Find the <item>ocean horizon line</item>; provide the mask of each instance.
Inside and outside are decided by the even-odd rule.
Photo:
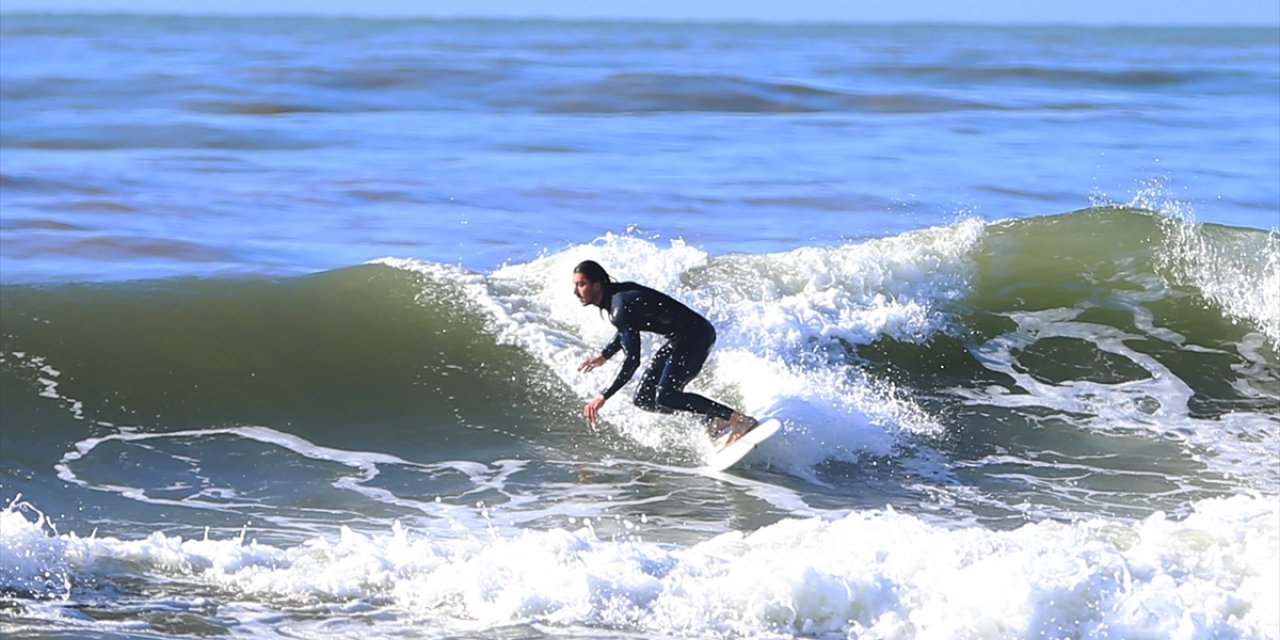
[[[554,23],[595,25],[606,24],[688,26],[692,27],[721,26],[756,27],[832,27],[946,28],[1007,29],[1081,29],[1098,31],[1121,30],[1177,31],[1184,30],[1273,30],[1280,27],[1280,14],[1275,23],[1237,22],[1145,22],[1131,21],[1093,22],[1085,20],[1007,21],[996,20],[912,19],[751,18],[628,16],[564,16],[538,13],[503,15],[469,14],[434,15],[423,13],[367,13],[317,10],[255,11],[213,9],[205,7],[196,10],[100,9],[9,9],[0,7],[0,17],[83,17],[122,18],[264,20],[356,20],[366,22],[508,23],[513,22]]]

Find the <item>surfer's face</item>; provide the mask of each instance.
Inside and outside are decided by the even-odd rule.
[[[575,295],[584,306],[593,304],[599,305],[603,296],[603,283],[592,282],[583,274],[574,272],[573,277]]]

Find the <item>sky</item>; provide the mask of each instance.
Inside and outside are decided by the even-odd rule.
[[[204,2],[183,2],[172,0],[0,0],[0,12],[58,12],[65,11],[161,13],[348,15],[378,17],[516,17],[693,20],[784,22],[795,21],[867,22],[1056,23],[1100,25],[1119,24],[1188,25],[1243,25],[1280,27],[1280,0],[1011,0],[208,0]]]

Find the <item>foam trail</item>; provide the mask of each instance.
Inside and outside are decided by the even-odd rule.
[[[372,485],[384,469],[421,474],[428,478],[441,473],[456,473],[467,477],[467,488],[459,497],[491,491],[503,492],[508,478],[522,469],[527,461],[499,460],[489,464],[458,460],[423,464],[380,452],[346,450],[316,445],[298,436],[262,426],[245,426],[164,433],[121,432],[82,440],[55,465],[58,477],[65,482],[98,491],[114,493],[131,500],[154,505],[210,510],[240,515],[254,512],[253,519],[298,527],[300,522],[281,515],[279,509],[261,503],[259,498],[241,495],[235,484],[238,478],[198,476],[193,479],[184,477],[181,483],[197,485],[186,488],[189,495],[173,498],[148,494],[152,488],[144,485],[135,486],[84,478],[77,470],[81,462],[105,444],[114,443],[142,447],[153,453],[170,456],[195,472],[201,467],[201,462],[169,451],[167,445],[191,440],[209,442],[225,435],[285,450],[309,460],[335,463],[351,470],[326,480],[333,488],[358,495],[370,501],[432,516],[468,520],[471,513],[440,502],[402,497],[389,490]],[[508,493],[506,508],[516,512],[534,498]]]

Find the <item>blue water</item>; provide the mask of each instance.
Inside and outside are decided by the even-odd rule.
[[[1146,193],[1183,204],[1200,220],[1269,230],[1280,223],[1277,35],[1268,29],[1110,29],[913,26],[799,26],[269,19],[5,16],[0,142],[3,146],[4,281],[114,279],[167,275],[294,274],[355,264],[383,256],[415,257],[486,270],[615,232],[657,239],[682,238],[715,254],[784,250],[889,235],[970,216],[999,219],[1060,213],[1099,202],[1125,204]]]
[[[795,25],[2,15],[0,31],[0,629],[5,637],[790,638],[1280,638],[1280,33],[1273,29]],[[570,270],[582,258],[674,295],[715,323],[719,342],[692,388],[785,426],[727,474],[702,469],[711,449],[695,420],[638,411],[626,386],[590,427],[580,409],[615,369],[581,375],[574,365],[610,340],[609,323],[571,297]]]

